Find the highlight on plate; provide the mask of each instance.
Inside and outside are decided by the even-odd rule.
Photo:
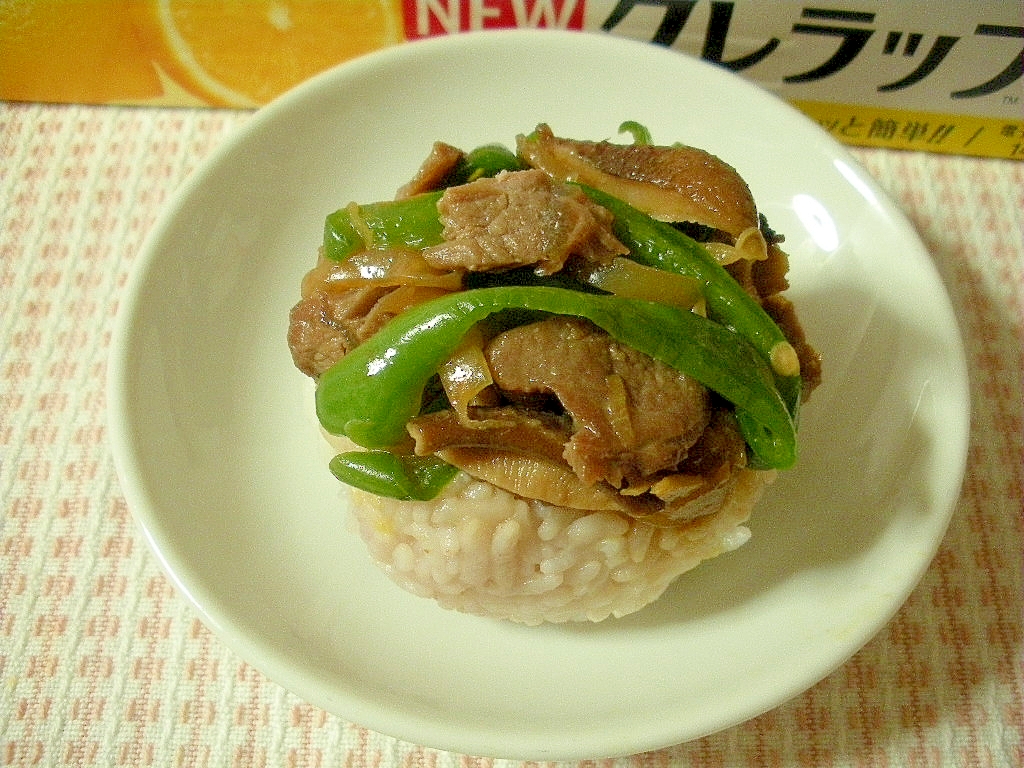
[[[516,138],[514,150],[498,143],[464,151],[439,140],[392,200],[349,204],[326,216],[323,246],[291,312],[288,341],[296,367],[315,381],[316,415],[336,454],[328,467],[350,492],[352,511],[372,558],[399,586],[451,609],[526,623],[599,620],[627,615],[657,599],[677,576],[749,539],[746,521],[766,486],[797,461],[798,409],[820,380],[821,364],[786,297],[788,259],[737,170],[699,147],[655,145],[644,126],[627,121],[622,142],[562,139],[546,124]]]

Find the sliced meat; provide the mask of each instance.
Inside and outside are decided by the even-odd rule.
[[[762,305],[766,312],[779,327],[796,352],[800,365],[800,373],[803,380],[802,398],[806,400],[820,383],[822,374],[822,362],[819,354],[809,343],[792,303],[781,293],[789,287],[787,276],[789,264],[787,255],[774,243],[768,246],[768,259],[756,261],[737,260],[725,267],[737,282]]]
[[[443,142],[435,142],[430,153],[411,180],[397,190],[396,199],[405,199],[422,193],[436,190],[443,187],[447,178],[455,171],[464,156],[463,152],[459,149]]]
[[[562,461],[554,461],[532,455],[486,447],[481,448],[452,446],[439,452],[439,457],[470,475],[521,496],[569,508],[590,511],[604,510],[624,512],[634,517],[648,519],[658,514],[662,504],[651,495],[629,496],[619,493],[606,483],[586,484]]]
[[[509,330],[495,337],[484,349],[495,383],[507,397],[553,393],[573,420],[574,433],[565,448],[564,458],[585,483],[605,481],[618,488],[642,482],[644,478],[678,466],[705,428],[710,418],[710,397],[706,389],[691,378],[616,341],[588,321],[564,317],[555,317]]]
[[[445,289],[412,285],[394,286],[372,285],[333,291],[328,285],[312,290],[291,309],[288,333],[288,341],[296,368],[315,379],[353,349],[374,334],[388,322],[412,306],[448,293]]]
[[[531,166],[542,169],[560,181],[577,180],[622,199],[654,217],[666,221],[693,222],[725,232],[735,238],[748,228],[760,226],[754,201],[746,183],[734,168],[706,150],[685,146],[670,147],[636,144],[624,145],[607,142],[578,141],[556,137],[548,126],[540,125],[533,134],[518,140],[518,152]]]
[[[710,422],[698,441],[692,446],[686,458],[673,472],[651,479],[649,488],[638,488],[631,490],[639,495],[635,498],[647,501],[649,511],[642,519],[656,525],[673,525],[709,514],[717,509],[740,477],[740,471],[747,466],[746,445],[731,410],[717,403],[713,409]],[[630,511],[639,518],[638,509]]]
[[[393,289],[386,287],[367,287],[338,292],[314,289],[292,308],[289,319],[288,342],[296,368],[315,379],[380,327],[367,326],[366,318],[378,301]]]
[[[464,423],[451,409],[416,417],[406,427],[414,440],[416,455],[435,454],[471,475],[523,496],[569,507],[590,510],[601,509],[621,511],[637,517],[657,515],[664,505],[663,501],[650,494],[622,495],[606,483],[584,483],[573,471],[563,457],[564,448],[573,433],[569,416],[540,411],[524,411],[517,407],[472,408],[473,424]]]
[[[559,271],[569,258],[576,256],[601,264],[628,252],[611,231],[612,215],[593,203],[579,190],[555,182],[540,170],[528,170],[503,173],[446,190],[438,205],[445,242],[426,249],[423,255],[428,264],[438,269],[495,270],[534,265],[539,273],[549,274]]]
[[[571,437],[571,424],[567,417],[541,411],[530,412],[508,406],[489,408],[472,408],[470,414],[475,422],[466,424],[451,408],[414,418],[407,425],[407,429],[416,442],[416,455],[428,455],[453,447],[494,448],[526,454],[561,462],[565,444]]]
[[[747,447],[732,409],[719,403],[713,410],[708,426],[691,449],[687,457],[678,467],[680,473],[698,475],[710,479],[721,478],[735,470],[745,467],[747,463]]]
[[[752,279],[758,294],[763,298],[785,291],[789,288],[789,282],[787,276],[789,268],[789,257],[777,244],[769,244],[767,251],[767,259],[751,262]]]
[[[461,274],[439,273],[427,266],[416,252],[408,251],[368,250],[359,252],[340,263],[321,257],[315,267],[306,274],[302,282],[302,298],[291,310],[288,339],[294,363],[303,372],[315,379],[356,346],[366,340],[391,319],[412,306],[461,288]]]
[[[768,245],[766,258],[758,260],[737,259],[724,267],[738,283],[754,298],[761,300],[786,290],[789,286],[787,277],[789,262],[787,254],[775,244]]]

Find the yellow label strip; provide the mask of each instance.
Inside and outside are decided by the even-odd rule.
[[[1024,160],[1024,119],[1018,120],[893,109],[812,101],[793,100],[792,105],[817,122],[835,138],[850,145],[916,150],[938,153]]]

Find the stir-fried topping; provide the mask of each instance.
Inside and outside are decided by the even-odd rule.
[[[569,259],[576,257],[588,263],[603,264],[628,251],[611,232],[611,214],[591,201],[580,191],[555,182],[540,170],[524,170],[475,181],[445,190],[437,205],[443,226],[442,242],[423,250],[424,259],[434,268],[477,272],[500,271],[522,266],[533,266],[538,274],[551,274],[561,271]]]
[[[529,137],[520,137],[517,144],[520,155],[531,165],[542,169],[556,179],[583,184],[608,193],[661,221],[694,223],[728,234],[745,258],[765,258],[766,245],[760,233],[756,206],[745,181],[731,166],[704,150],[680,145],[669,147],[640,143],[626,145],[603,142],[580,141],[555,137],[548,126],[542,125]]]
[[[635,125],[633,145],[560,139],[543,125],[517,141],[518,155],[491,144],[467,154],[440,141],[395,201],[347,206],[328,216],[321,258],[302,283],[302,298],[292,311],[288,338],[297,367],[318,381],[317,410],[323,427],[371,450],[340,455],[331,468],[345,482],[398,498],[430,498],[459,470],[520,495],[578,509],[613,510],[670,524],[710,513],[746,466],[787,467],[796,457],[795,426],[799,402],[817,384],[821,366],[782,292],[788,263],[776,236],[757,213],[747,185],[733,168],[701,149],[653,146]]]

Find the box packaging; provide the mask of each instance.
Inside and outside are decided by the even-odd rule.
[[[565,29],[620,36],[664,46],[710,61],[756,83],[798,107],[844,143],[1024,160],[1024,5],[1018,0],[980,0],[972,3],[746,0],[237,0],[8,0],[0,3],[0,99],[29,101],[257,107],[319,71],[370,51],[431,36],[513,27]]]

